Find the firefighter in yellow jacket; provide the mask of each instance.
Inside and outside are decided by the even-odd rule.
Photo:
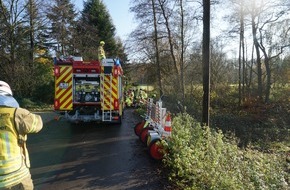
[[[98,49],[98,60],[102,62],[102,60],[106,59],[106,57],[104,48],[105,42],[104,41],[100,41],[100,43]]]
[[[18,102],[13,98],[11,89],[9,85],[4,81],[0,81],[0,190],[33,190],[34,186],[33,185],[29,168],[30,168],[30,162],[28,152],[26,147],[27,133],[37,133],[42,129],[43,125],[42,120],[40,116],[32,113],[25,109],[19,107]]]

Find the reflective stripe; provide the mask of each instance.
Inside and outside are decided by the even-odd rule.
[[[15,161],[21,158],[18,158],[22,156],[21,155],[18,157],[16,157],[12,159],[8,160],[0,160],[0,165],[4,165],[11,161]]]
[[[17,170],[21,167],[22,163],[18,161],[23,159],[22,158],[21,154],[20,156],[19,156],[12,159],[1,161],[1,163],[3,163],[1,167],[0,168],[0,174],[3,175],[11,173]]]
[[[19,170],[17,170],[17,171],[7,175],[1,176],[0,177],[0,188],[6,187],[10,187],[14,185],[18,184],[25,178],[30,175],[29,169],[24,166]]]
[[[0,133],[0,145],[3,150],[0,151],[5,152],[6,156],[8,151],[8,150],[10,146],[9,145],[9,144],[5,142],[8,142],[8,134],[6,133]],[[1,160],[0,162],[1,164]]]
[[[18,135],[15,126],[14,120],[14,116],[15,108],[5,108],[1,107],[0,110],[0,148],[1,146],[0,153],[0,176],[6,175],[14,172],[20,169],[22,164],[23,160],[21,152],[21,148],[18,144]]]
[[[4,133],[4,142],[6,142],[6,147],[5,148],[6,152],[8,156],[8,160],[9,159],[11,158],[10,143],[8,143],[7,142],[9,142],[9,137],[8,136],[9,134],[8,133]]]

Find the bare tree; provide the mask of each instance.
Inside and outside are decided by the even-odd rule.
[[[74,5],[69,1],[71,0],[52,0],[52,4],[48,7],[47,16],[50,21],[50,27],[51,31],[50,32],[51,40],[56,46],[56,51],[58,55],[69,55],[74,53],[74,49],[73,45],[74,43],[72,37],[74,35],[75,21],[77,14],[75,10]]]
[[[11,86],[13,86],[15,93],[19,96],[23,95],[26,96],[31,96],[33,87],[40,81],[35,80],[37,70],[35,66],[36,62],[35,61],[36,56],[44,56],[38,52],[41,50],[47,50],[41,40],[41,35],[44,29],[44,20],[45,16],[41,15],[41,7],[38,0],[34,0],[24,1],[26,0],[6,1],[0,1],[0,11],[1,25],[4,29],[0,31],[1,41],[0,55],[1,61],[0,68],[2,80],[10,81]]]
[[[270,92],[272,80],[271,79],[271,60],[272,60],[282,54],[284,49],[290,46],[289,37],[287,39],[287,30],[289,30],[289,24],[287,24],[289,20],[287,16],[285,16],[289,8],[290,7],[285,6],[283,2],[268,0],[260,4],[255,4],[255,0],[252,5],[251,16],[253,40],[256,52],[257,61],[258,87],[258,92],[260,100],[265,96],[264,102],[269,102]],[[266,72],[266,77],[265,94],[263,88],[262,71],[262,57],[259,51],[262,51]],[[276,25],[276,30],[272,31]]]
[[[249,89],[251,84],[256,80],[257,84],[257,95],[262,102],[265,96],[264,102],[268,102],[269,100],[271,85],[271,65],[274,64],[269,62],[268,58],[272,56],[274,57],[279,56],[288,45],[289,43],[286,33],[287,29],[289,29],[289,25],[286,24],[288,20],[286,16],[289,8],[284,2],[280,1],[267,0],[259,1],[244,0],[242,1],[230,0],[231,5],[237,7],[232,14],[235,19],[234,23],[239,23],[239,27],[235,27],[235,31],[240,33],[239,48],[239,70],[240,68],[239,77],[239,104],[245,97],[245,84]],[[248,63],[246,60],[247,52],[246,53],[247,45],[251,45],[253,48],[251,59]],[[252,39],[252,43],[247,44],[245,43],[250,36]],[[255,74],[253,77],[253,69],[255,69]],[[249,25],[252,31],[248,30]]]
[[[170,24],[170,17],[172,16],[173,10],[168,8],[168,2],[162,0],[158,0],[161,11],[162,16],[163,16],[165,28],[166,28],[167,36],[171,58],[173,63],[173,67],[175,72],[175,78],[174,76],[175,82],[175,84],[174,84],[176,92],[180,92],[181,83],[180,82],[180,69],[178,66],[178,64],[175,52],[174,51],[174,46],[175,46],[173,34]]]
[[[130,38],[127,41],[127,46],[135,60],[137,63],[145,63],[151,65],[151,67],[148,67],[153,75],[154,76],[150,75],[151,79],[151,84],[157,81],[159,90],[160,96],[163,94],[162,81],[162,72],[160,58],[160,47],[161,47],[160,43],[161,39],[160,34],[161,32],[158,23],[158,8],[155,0],[140,0],[136,1],[132,1],[132,7],[130,7],[130,11],[134,13],[136,19],[141,21],[136,29],[130,34]]]
[[[2,29],[4,29],[0,31],[1,41],[1,52],[0,57],[2,61],[0,65],[1,76],[2,80],[9,81],[14,90],[16,94],[21,94],[21,85],[23,81],[24,81],[22,77],[25,76],[25,71],[29,61],[26,56],[29,55],[29,47],[26,45],[29,44],[28,36],[29,34],[29,30],[26,23],[27,23],[25,18],[28,5],[28,3],[22,0],[8,1],[0,0],[0,14]]]

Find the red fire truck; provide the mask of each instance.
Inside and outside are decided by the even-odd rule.
[[[123,111],[123,94],[122,79],[123,71],[118,59],[106,59],[101,62],[96,60],[85,61],[80,57],[74,57],[70,57],[61,59],[55,58],[54,61],[55,91],[54,110],[64,113],[66,119],[73,123],[97,121],[121,123]]]

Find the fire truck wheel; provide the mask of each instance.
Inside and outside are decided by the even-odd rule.
[[[134,131],[137,136],[140,136],[142,130],[145,124],[145,121],[140,121],[142,122],[137,123],[134,128]]]
[[[161,145],[161,140],[159,139],[155,139],[150,143],[149,148],[149,152],[151,157],[156,160],[162,160],[164,155],[163,150],[162,143]]]
[[[145,127],[147,128],[143,128],[141,131],[140,137],[139,135],[141,141],[145,144],[146,144],[148,136],[148,131],[153,129],[150,127]]]

